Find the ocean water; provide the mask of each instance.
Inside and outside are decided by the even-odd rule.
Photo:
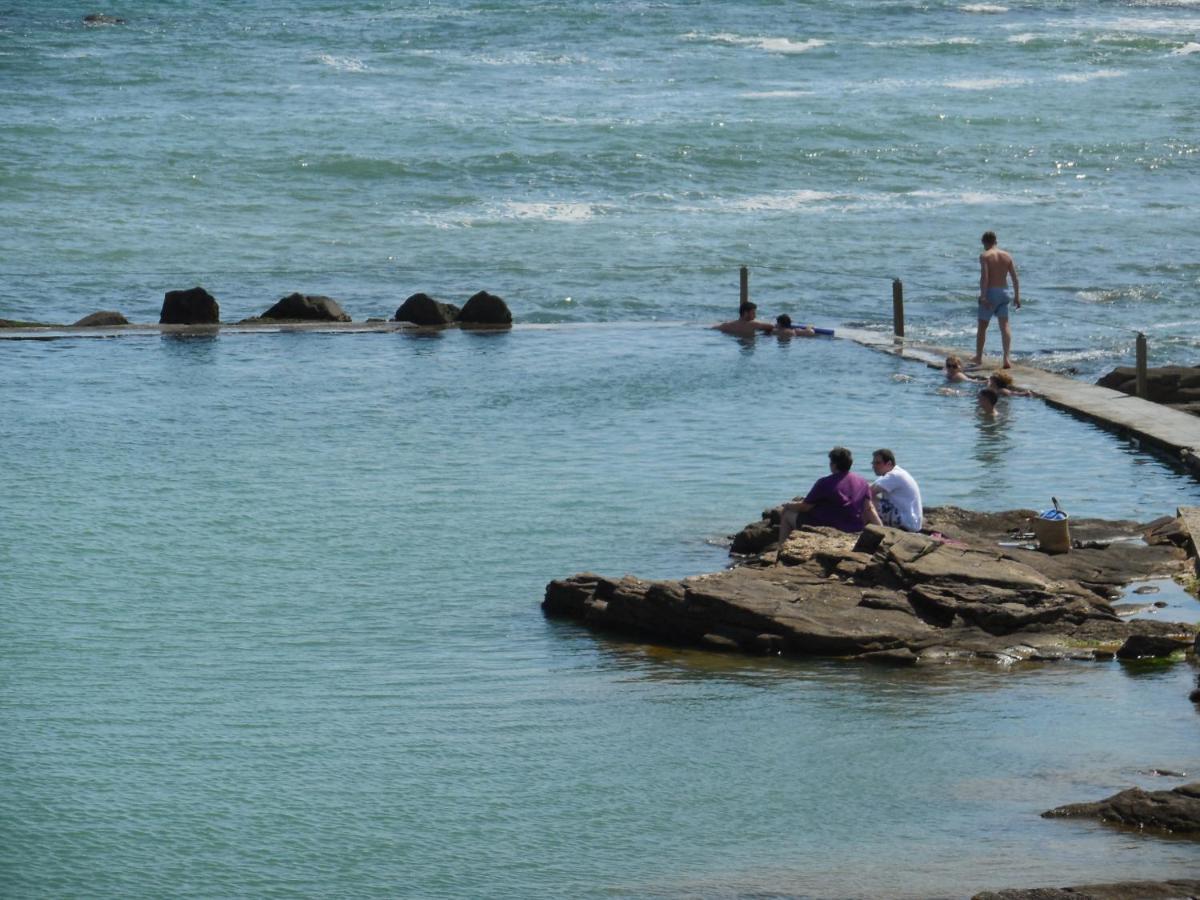
[[[97,308],[118,308],[135,320],[155,321],[164,290],[203,284],[219,298],[227,321],[255,314],[291,291],[334,295],[356,319],[388,315],[418,289],[458,303],[482,287],[503,295],[525,322],[716,321],[737,303],[738,266],[751,267],[751,291],[765,314],[786,311],[827,324],[890,325],[892,277],[904,280],[910,335],[953,342],[973,334],[979,234],[991,227],[1018,259],[1027,303],[1015,320],[1018,353],[1089,376],[1131,356],[1135,331],[1147,333],[1152,363],[1193,362],[1200,330],[1193,300],[1200,283],[1195,217],[1200,117],[1194,86],[1200,61],[1200,6],[1189,0],[1110,2],[645,2],[278,2],[209,4],[170,0],[116,8],[126,26],[87,28],[76,3],[23,4],[0,10],[0,317],[69,322]]]
[[[1185,699],[1196,673],[1188,664],[1143,670],[1115,664],[887,670],[841,662],[737,658],[607,639],[540,616],[545,582],[579,571],[675,578],[724,566],[726,536],[822,475],[829,446],[893,447],[933,504],[1040,509],[1055,495],[1073,515],[1147,520],[1200,501],[1200,484],[1131,444],[1031,400],[1008,400],[997,423],[980,422],[968,396],[939,396],[936,372],[837,340],[740,342],[701,327],[732,314],[743,264],[759,307],[824,324],[888,327],[892,276],[904,279],[910,334],[954,344],[972,336],[979,232],[992,227],[1018,258],[1027,305],[1014,319],[1018,356],[1088,377],[1130,357],[1135,330],[1149,335],[1152,362],[1196,362],[1199,3],[1152,3],[224,3],[166,2],[110,7],[127,25],[88,29],[76,3],[0,6],[0,318],[69,321],[103,307],[155,322],[163,291],[203,283],[233,322],[295,290],[336,296],[356,320],[387,315],[418,289],[457,303],[484,287],[507,298],[519,325],[504,334],[276,334],[0,341],[0,794],[0,895],[16,897],[958,897],[989,888],[1196,874],[1198,845],[1037,817],[1043,809],[1131,786],[1175,786],[1150,769],[1200,770],[1200,720]]]

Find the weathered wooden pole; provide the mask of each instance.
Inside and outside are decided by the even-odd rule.
[[[1136,341],[1136,396],[1145,400],[1148,396],[1147,351],[1147,341],[1144,333],[1139,332]]]
[[[749,268],[743,265],[740,269],[740,304],[745,304],[749,302]]]
[[[894,335],[900,338],[904,338],[905,332],[903,298],[903,287],[901,279],[893,279],[892,290],[893,310]]]

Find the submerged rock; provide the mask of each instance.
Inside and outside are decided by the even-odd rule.
[[[121,25],[126,24],[126,19],[107,14],[97,13],[92,13],[83,16],[83,22],[87,25],[92,27]]]
[[[321,295],[305,295],[297,292],[284,297],[258,317],[265,320],[350,322],[351,318],[341,307],[337,301],[329,297]]]
[[[1200,895],[1200,880],[1188,879],[1174,879],[1163,881],[1136,881],[1082,885],[1060,888],[1045,888],[1004,890],[996,892],[982,892],[973,896],[971,900],[1190,900]]]
[[[200,286],[191,289],[170,291],[166,292],[160,315],[160,324],[219,324],[219,304],[213,296]]]
[[[73,323],[73,327],[103,327],[128,325],[129,321],[124,315],[116,311],[98,311],[88,315]]]
[[[897,665],[974,658],[1004,662],[1057,659],[1108,659],[1134,635],[1167,641],[1153,646],[1177,650],[1193,638],[1194,626],[1156,621],[1122,621],[1107,601],[1128,581],[1167,573],[1180,566],[1183,555],[1175,546],[1115,540],[1106,546],[1054,556],[997,543],[1025,521],[1025,511],[984,515],[948,507],[928,510],[939,534],[913,534],[872,525],[859,536],[823,528],[801,528],[777,551],[764,551],[732,569],[677,581],[644,581],[628,576],[617,579],[586,573],[549,583],[542,606],[547,615],[571,618],[590,626],[660,641],[751,653],[856,657]],[[1137,524],[1081,520],[1073,526],[1084,532],[1139,533]],[[741,546],[761,541],[743,538]]]
[[[1168,832],[1200,835],[1200,782],[1194,782],[1169,790],[1147,792],[1140,788],[1130,788],[1098,802],[1065,805],[1043,813],[1042,818],[1096,818],[1105,822],[1141,829],[1151,829]]]
[[[393,320],[409,322],[422,326],[442,326],[454,324],[461,311],[456,305],[435,300],[424,293],[416,293],[407,298],[395,313]]]
[[[484,291],[480,291],[470,298],[457,316],[457,321],[461,324],[470,325],[511,326],[513,320],[511,312],[503,299]]]

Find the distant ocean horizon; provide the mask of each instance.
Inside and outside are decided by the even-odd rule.
[[[861,472],[875,447],[891,447],[929,505],[1041,510],[1056,496],[1072,516],[1116,519],[1119,532],[1200,501],[1200,483],[1133,443],[1028,398],[1006,399],[992,422],[924,365],[837,340],[743,341],[700,327],[735,315],[743,265],[760,312],[833,328],[891,329],[892,279],[903,281],[909,338],[968,348],[974,339],[980,234],[991,228],[1018,262],[1024,307],[1013,315],[1016,359],[1088,379],[1133,358],[1136,333],[1147,334],[1151,365],[1199,363],[1200,0],[835,0],[419,2],[415,0],[115,3],[102,10],[54,0],[0,8],[0,319],[69,323],[100,308],[156,323],[165,291],[201,285],[217,297],[225,323],[256,315],[292,291],[333,296],[356,321],[390,317],[413,292],[460,304],[481,289],[504,297],[519,327],[503,332],[157,335],[0,341],[0,794],[0,896],[15,897],[950,898],[986,890],[1196,875],[1197,845],[1039,815],[1131,786],[1172,787],[1200,769],[1200,721],[1187,702],[1194,668],[1113,663],[875,668],[835,659],[744,658],[614,639],[541,616],[545,584],[580,571],[674,579],[726,566],[729,535],[824,475],[831,445],[851,447]],[[1176,607],[1195,602],[1168,580],[1155,585]],[[91,11],[126,21],[88,26]]]

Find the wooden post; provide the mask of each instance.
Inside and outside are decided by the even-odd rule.
[[[743,265],[740,269],[740,304],[745,304],[749,302],[749,268]]]
[[[903,298],[903,286],[900,279],[893,279],[892,289],[894,333],[895,337],[904,338],[905,332]]]
[[[1147,341],[1144,333],[1139,332],[1136,341],[1136,396],[1145,400],[1148,396],[1147,353]]]

